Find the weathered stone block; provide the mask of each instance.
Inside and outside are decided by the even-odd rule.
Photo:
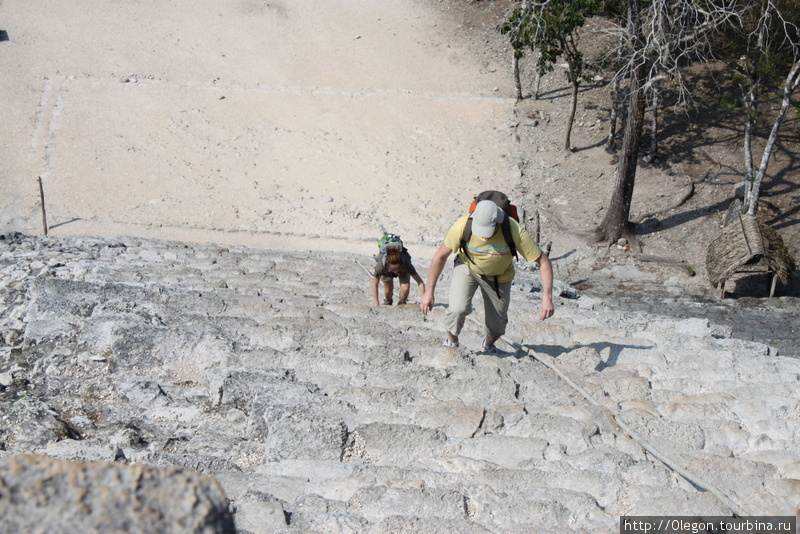
[[[231,534],[236,532],[225,495],[214,480],[183,469],[157,468],[141,465],[124,465],[102,462],[84,464],[31,455],[19,455],[0,459],[0,531],[33,533],[82,532],[201,532]]]
[[[542,460],[544,451],[547,446],[547,441],[543,439],[533,439],[505,436],[485,435],[470,439],[459,440],[455,445],[453,453],[462,456],[473,459],[480,460],[510,469],[516,469],[523,463]]]
[[[341,460],[348,435],[348,428],[342,420],[302,406],[294,406],[276,405],[266,410],[263,415],[263,420],[266,431],[265,442],[266,450],[265,459],[270,462],[289,459],[298,460]]]
[[[437,456],[447,439],[444,433],[439,430],[422,428],[418,426],[376,423],[372,423],[357,428],[350,435],[345,453],[344,461],[360,460],[367,464],[406,466],[433,456]]]
[[[413,422],[423,427],[443,429],[448,438],[468,438],[474,436],[480,427],[483,420],[485,411],[481,408],[465,405],[459,402],[445,402],[421,406],[413,410],[411,417]]]

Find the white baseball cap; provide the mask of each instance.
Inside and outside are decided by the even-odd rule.
[[[492,237],[496,230],[496,225],[502,223],[505,217],[504,213],[492,200],[484,200],[478,203],[471,217],[473,218],[472,229],[474,234],[486,239]]]

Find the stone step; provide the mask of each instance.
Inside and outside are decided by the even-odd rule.
[[[20,238],[0,246],[0,391],[9,423],[1,436],[7,453],[36,452],[71,460],[135,461],[152,465],[182,466],[217,478],[234,506],[238,528],[263,522],[285,532],[414,530],[484,532],[556,531],[568,522],[574,531],[616,531],[619,515],[728,514],[731,507],[710,491],[702,492],[643,446],[643,442],[758,513],[785,512],[798,505],[800,410],[798,360],[776,357],[766,345],[730,338],[730,332],[701,318],[670,318],[613,308],[594,298],[556,298],[556,315],[544,323],[538,320],[538,273],[521,268],[515,283],[508,331],[496,355],[482,354],[481,296],[456,348],[442,347],[444,305],[423,317],[415,305],[372,308],[368,276],[351,255],[326,255],[324,266],[315,255],[133,240],[107,243],[87,238]],[[450,269],[443,274],[439,298],[445,300]]]

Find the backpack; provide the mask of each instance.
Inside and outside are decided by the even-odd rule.
[[[519,222],[519,219],[516,205],[512,204],[506,194],[499,191],[487,190],[475,196],[469,208],[469,213],[472,214],[476,208],[478,202],[485,200],[491,200],[507,214]]]
[[[402,250],[404,247],[402,240],[400,236],[395,234],[386,232],[385,228],[381,226],[383,233],[382,237],[378,239],[378,244],[379,252],[385,254],[387,248],[397,248]]]
[[[377,261],[378,257],[382,258],[382,263],[385,268],[386,265],[386,252],[388,248],[396,248],[403,252],[406,250],[400,236],[392,233],[388,233],[383,226],[380,227],[383,232],[382,237],[378,239],[379,256],[375,256]]]
[[[506,216],[501,224],[501,229],[506,242],[514,259],[518,259],[516,248],[511,232],[509,216],[519,222],[519,219],[516,206],[512,204],[506,194],[499,191],[489,190],[476,195],[469,208],[469,214],[473,213],[478,203],[484,200],[492,200],[498,207],[502,209]],[[467,244],[472,234],[472,219],[470,216],[467,220],[460,242],[460,250],[468,258]]]

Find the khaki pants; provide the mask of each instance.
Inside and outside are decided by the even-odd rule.
[[[508,320],[507,314],[510,302],[512,282],[499,283],[496,290],[494,282],[490,277],[488,282],[470,270],[468,266],[461,261],[457,261],[453,273],[450,290],[449,303],[445,319],[445,325],[449,333],[458,336],[463,327],[465,319],[472,312],[472,300],[476,290],[480,287],[484,305],[485,319],[484,328],[486,335],[496,338],[500,337],[504,334]]]

